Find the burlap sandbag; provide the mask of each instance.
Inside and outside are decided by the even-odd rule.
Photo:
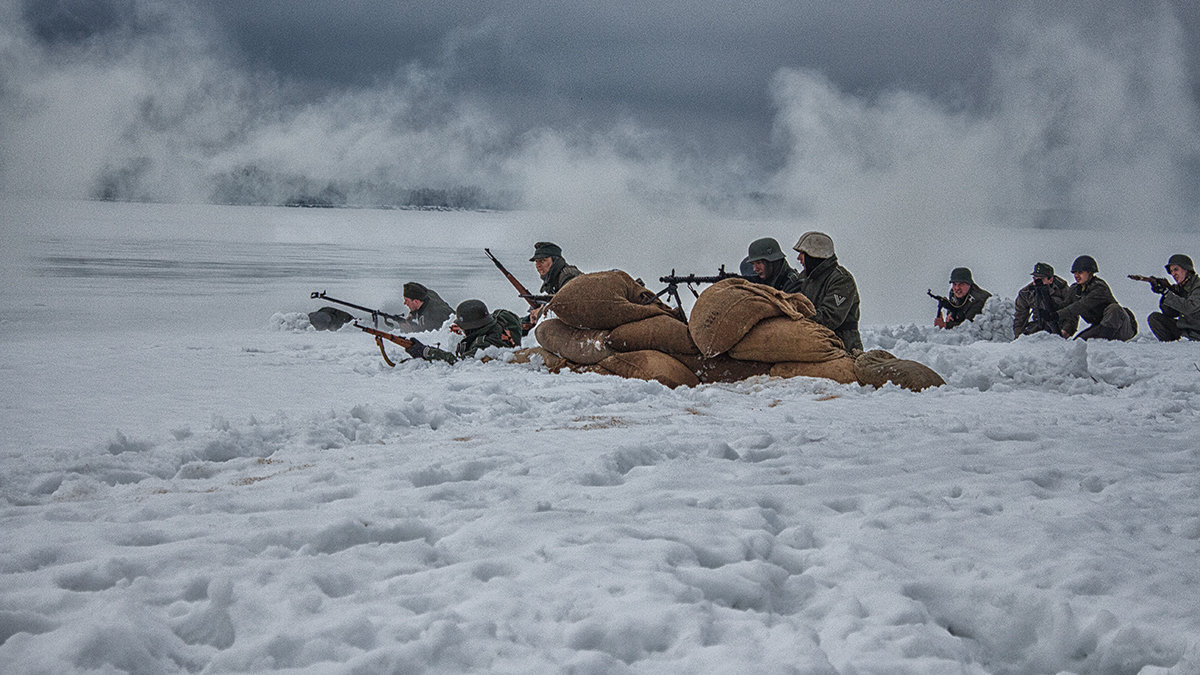
[[[717,282],[701,293],[693,307],[689,323],[690,334],[702,355],[710,357],[726,352],[743,338],[756,324],[765,319],[783,316],[796,320],[815,315],[815,308],[809,299],[799,293],[793,294],[784,293],[765,285],[738,278],[732,278]]]
[[[915,361],[900,359],[883,350],[870,350],[858,356],[855,362],[855,372],[860,383],[880,387],[889,381],[912,391],[920,391],[926,388],[946,384],[941,376],[925,365]]]
[[[708,358],[697,355],[687,355],[675,354],[675,358],[688,367],[690,371],[697,375],[701,383],[736,382],[752,377],[769,374],[772,364],[763,362],[741,361],[724,355]]]
[[[696,387],[700,382],[696,375],[685,365],[668,354],[653,350],[641,350],[631,352],[617,353],[607,358],[598,365],[614,374],[629,378],[657,381],[670,388],[681,386]]]
[[[727,354],[735,359],[775,363],[786,362],[821,362],[833,360],[847,355],[842,342],[832,330],[810,319],[795,320],[785,317],[775,317],[761,320],[748,331],[746,335],[728,350]]]
[[[858,378],[855,366],[856,360],[844,351],[842,356],[834,359],[822,362],[783,362],[772,364],[770,370],[770,376],[787,378],[804,376],[830,379],[845,384],[858,383]]]
[[[560,356],[542,347],[527,348],[519,349],[513,352],[512,363],[530,363],[534,356],[539,356],[550,373],[556,373],[569,364],[567,360]]]
[[[565,323],[573,327],[606,330],[654,316],[674,314],[673,310],[656,298],[654,293],[620,270],[582,274],[563,286],[546,307]]]
[[[578,364],[596,364],[616,352],[607,346],[608,331],[575,328],[558,319],[543,319],[536,325],[535,334],[540,346],[561,357]]]
[[[699,350],[691,339],[687,324],[672,316],[661,315],[648,318],[618,326],[612,329],[609,338],[609,346],[618,351],[627,352],[651,349],[672,354],[699,354]]]

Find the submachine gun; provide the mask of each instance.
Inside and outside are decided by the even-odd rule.
[[[681,299],[678,290],[680,284],[685,285],[697,299],[699,295],[694,286],[698,284],[711,284],[730,278],[745,278],[741,274],[728,272],[722,264],[718,270],[718,274],[714,276],[703,276],[692,274],[684,276],[676,275],[673,268],[670,275],[660,277],[659,281],[668,285],[664,289],[658,292],[655,297],[661,299],[664,295],[673,299],[682,316],[683,312]]]
[[[927,295],[938,302],[936,317],[934,318],[943,318],[943,312],[951,313],[953,306],[947,297],[932,293],[932,289],[927,289]]]

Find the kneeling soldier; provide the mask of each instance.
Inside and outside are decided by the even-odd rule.
[[[1074,260],[1071,270],[1077,282],[1068,289],[1065,305],[1058,310],[1057,316],[1063,329],[1062,335],[1069,338],[1076,329],[1080,318],[1089,322],[1090,326],[1079,332],[1076,338],[1086,340],[1094,338],[1127,341],[1137,334],[1137,326],[1131,311],[1119,305],[1106,282],[1096,276],[1099,267],[1093,257],[1085,255]]]
[[[1186,336],[1190,340],[1200,340],[1200,292],[1196,291],[1200,284],[1191,259],[1184,254],[1174,254],[1170,258],[1165,268],[1174,280],[1176,284],[1155,284],[1151,286],[1154,291],[1161,294],[1160,307],[1162,311],[1153,313],[1148,316],[1148,324],[1159,341],[1174,341]]]
[[[1016,296],[1013,329],[1015,338],[1044,331],[1057,335],[1061,335],[1057,314],[1057,310],[1065,304],[1068,288],[1066,281],[1055,275],[1053,267],[1045,262],[1037,262],[1032,273],[1032,282],[1021,289]]]

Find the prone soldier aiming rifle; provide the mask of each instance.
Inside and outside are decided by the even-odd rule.
[[[484,248],[485,253],[495,265],[514,287],[517,291],[519,296],[527,302],[531,310],[541,307],[548,303],[552,297],[548,295],[537,295],[530,292],[513,274],[509,272],[501,262],[491,253],[489,248]],[[526,333],[532,328],[534,321],[522,321],[522,331]]]
[[[691,291],[694,297],[698,298],[699,294],[693,285],[705,283],[710,284],[730,278],[745,278],[740,274],[727,272],[722,264],[718,270],[718,274],[714,276],[700,276],[693,274],[678,276],[673,268],[670,275],[660,277],[659,282],[668,284],[666,288],[658,292],[655,297],[660,299],[665,295],[674,300],[682,316],[683,313],[682,303],[678,290],[678,285],[683,284]]]

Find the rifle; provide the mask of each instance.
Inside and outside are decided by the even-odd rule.
[[[1153,292],[1161,293],[1171,289],[1172,285],[1171,281],[1161,277],[1130,274],[1132,275],[1127,275],[1131,280],[1149,282]]]
[[[699,293],[694,289],[694,284],[709,283],[715,283],[730,278],[744,278],[741,274],[727,272],[722,264],[718,270],[718,274],[714,276],[700,276],[693,274],[678,276],[673,268],[670,275],[660,277],[659,282],[668,284],[666,288],[658,292],[655,297],[660,299],[664,294],[673,299],[682,315],[682,305],[678,290],[678,284],[684,284],[698,299]]]
[[[388,340],[406,349],[414,344],[413,340],[401,336],[395,335],[361,324],[356,320],[353,325],[367,333],[373,335],[378,346],[384,361],[390,367],[394,367],[395,363],[389,358],[384,348],[383,340]]]
[[[325,290],[320,292],[311,292],[310,299],[321,299],[330,302],[342,305],[365,312],[371,315],[373,323],[377,326],[381,317],[384,320],[385,324],[390,326],[394,323],[403,323],[407,321],[406,318],[398,315],[386,313],[380,310],[370,308],[334,298],[325,294]]]
[[[489,248],[484,248],[485,253],[514,287],[517,291],[519,296],[527,302],[532,310],[548,303],[552,296],[536,295],[530,292],[514,275],[510,273],[498,259],[491,253]]]

